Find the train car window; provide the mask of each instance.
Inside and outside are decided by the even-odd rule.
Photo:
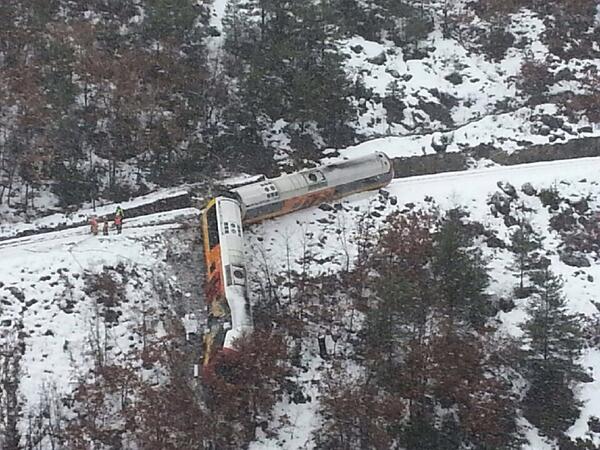
[[[208,232],[209,244],[209,248],[213,248],[219,244],[218,230],[216,210],[216,203],[208,210],[207,215]]]
[[[231,271],[231,267],[230,265],[226,265],[225,268],[225,277],[226,285],[231,287],[232,283]]]
[[[229,225],[226,221],[224,224],[224,234],[228,234],[229,232]]]
[[[325,178],[322,172],[316,170],[304,175],[305,178],[309,184],[318,184],[323,183],[325,182]]]
[[[232,271],[233,275],[233,280],[234,284],[239,285],[245,285],[245,280],[246,276],[244,267],[234,266]]]

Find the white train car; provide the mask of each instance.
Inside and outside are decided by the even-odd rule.
[[[388,184],[393,178],[394,174],[392,161],[383,152],[376,152],[372,154],[346,161],[317,167],[290,174],[285,174],[279,177],[249,184],[230,190],[231,194],[241,202],[244,223],[252,223],[315,205],[325,201],[336,199],[357,192],[379,188]]]
[[[217,197],[209,202],[202,215],[202,225],[207,283],[205,289],[205,295],[209,313],[208,329],[204,336],[204,367],[210,367],[209,372],[214,372],[214,363],[222,352],[235,351],[235,342],[253,330],[252,316],[247,293],[247,284],[241,211],[241,206],[237,200],[224,197]]]

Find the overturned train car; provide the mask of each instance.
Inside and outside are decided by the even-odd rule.
[[[203,377],[211,378],[227,365],[228,360],[235,349],[235,341],[252,330],[252,318],[248,299],[242,223],[241,216],[241,206],[237,200],[224,197],[217,197],[208,203],[202,215],[202,228],[206,274],[205,291],[205,299],[208,311],[208,322],[203,338]]]
[[[252,223],[285,214],[358,192],[379,188],[386,185],[392,180],[394,175],[392,162],[383,152],[376,152],[369,155],[333,164],[313,168],[251,184],[231,190],[231,194],[242,204],[243,223]]]
[[[253,330],[251,310],[247,290],[242,223],[249,224],[288,213],[358,192],[380,188],[388,184],[394,177],[392,161],[383,153],[376,153],[343,162],[318,167],[246,185],[232,190],[225,196],[212,199],[202,213],[202,229],[206,270],[205,295],[209,318],[203,341],[204,345],[203,376],[207,380],[216,375],[221,376],[235,357],[235,341]]]

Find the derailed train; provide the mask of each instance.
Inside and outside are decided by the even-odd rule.
[[[248,296],[242,225],[254,223],[358,192],[379,188],[388,184],[394,176],[392,161],[382,151],[347,161],[305,170],[233,189],[223,196],[217,197],[209,201],[202,214],[202,230],[206,271],[205,295],[208,312],[208,323],[203,342],[204,347],[203,374],[208,380],[216,374],[223,375],[222,368],[227,367],[232,355],[236,355],[236,341],[253,330],[252,316]]]

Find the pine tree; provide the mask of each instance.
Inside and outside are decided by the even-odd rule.
[[[329,145],[340,146],[351,141],[352,135],[348,131],[347,124],[353,117],[349,101],[350,85],[341,66],[342,59],[333,43],[338,36],[336,28],[327,26],[328,11],[326,5],[301,2],[253,1],[241,3],[233,3],[227,11],[225,23],[226,38],[225,43],[230,55],[228,66],[229,73],[239,75],[239,88],[236,93],[240,102],[257,117],[267,118],[273,121],[284,119],[288,124],[288,131],[303,143],[303,136],[312,139],[317,132]]]
[[[440,291],[440,301],[450,319],[466,321],[476,326],[481,326],[490,313],[490,309],[485,292],[489,281],[486,267],[479,249],[470,248],[473,240],[462,221],[467,214],[458,208],[447,212],[442,219],[435,237],[435,244],[432,262],[432,268],[436,282]]]
[[[575,420],[578,414],[579,407],[571,388],[572,383],[581,378],[583,368],[576,362],[582,350],[584,343],[580,316],[568,313],[565,300],[561,292],[563,282],[546,267],[532,278],[539,289],[529,310],[531,317],[523,326],[528,347],[525,356],[525,361],[529,374],[531,385],[524,400],[524,413],[526,418],[546,434],[554,437],[565,431]]]
[[[542,247],[542,238],[533,229],[528,220],[523,217],[518,221],[518,227],[512,232],[510,237],[511,241],[511,250],[513,251],[515,259],[515,269],[518,271],[516,275],[519,279],[519,286],[516,293],[519,298],[527,296],[528,292],[524,285],[526,275],[540,266],[540,256],[539,251]]]

